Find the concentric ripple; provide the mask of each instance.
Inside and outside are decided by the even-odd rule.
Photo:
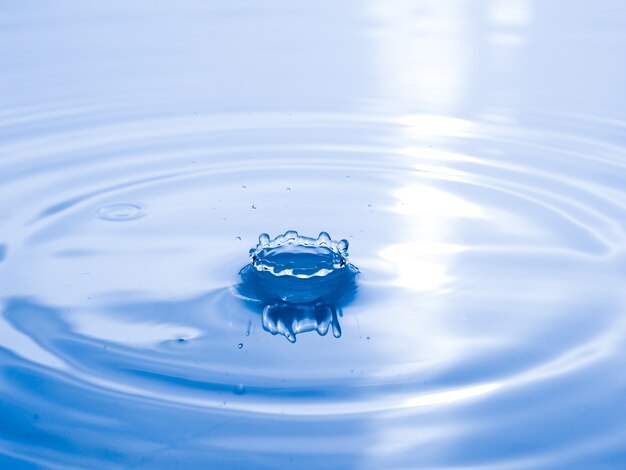
[[[134,220],[143,217],[146,213],[146,209],[139,204],[131,203],[114,203],[99,208],[96,212],[97,217],[104,220],[113,221],[125,221]]]
[[[413,461],[424,467],[452,468],[472,461],[477,469],[532,466],[562,468],[582,455],[618,454],[626,443],[619,392],[626,385],[618,370],[624,350],[626,175],[624,146],[608,137],[601,139],[439,116],[404,116],[377,120],[355,115],[232,114],[154,119],[99,119],[76,110],[67,123],[41,115],[37,139],[22,132],[36,125],[27,118],[4,117],[0,188],[12,198],[0,201],[4,225],[0,247],[2,417],[1,445],[12,459],[99,468],[105,451],[121,466],[140,465],[146,452],[159,462],[200,465],[208,449],[224,469],[263,455],[271,468],[291,457],[317,466],[334,454],[340,467],[398,468]],[[259,232],[282,233],[286,224],[306,233],[346,234],[354,264],[360,268],[359,290],[339,324],[337,312],[318,308],[352,290],[355,271],[345,263],[346,242],[309,243],[316,256],[292,267],[285,239],[302,240],[289,231],[278,241],[263,238],[246,273],[272,275],[270,288],[252,289],[262,311],[249,307],[231,291]],[[275,301],[312,306],[304,321],[293,308],[287,312],[262,308]],[[338,293],[322,283],[335,273],[350,273]],[[295,345],[262,330],[293,338],[301,331],[333,331],[336,336],[300,335]],[[298,291],[277,281],[317,281]],[[504,456],[487,448],[518,443]],[[541,438],[530,442],[530,429]]]

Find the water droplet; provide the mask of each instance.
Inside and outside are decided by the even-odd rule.
[[[331,239],[330,235],[326,232],[320,232],[320,233],[317,238],[318,242],[325,244],[329,244],[331,240]]]
[[[238,345],[238,349],[242,349],[243,347],[243,343],[239,343]]]
[[[186,341],[186,339],[184,338],[178,338],[177,341],[179,343],[185,343]]]
[[[290,230],[284,233],[283,237],[284,241],[289,241],[298,242],[299,238],[298,232],[294,230]]]
[[[350,178],[349,174],[348,176],[347,174],[345,178],[347,179],[345,180],[347,180],[351,179]]]
[[[247,189],[247,186],[246,185],[242,185],[241,189],[243,190]]]
[[[370,341],[368,340],[372,339],[368,336],[366,338],[366,340]]]
[[[368,204],[368,208],[371,209],[372,209],[372,204]]]
[[[252,204],[251,207],[254,211],[255,210],[257,209],[257,206],[254,204]]]
[[[237,236],[235,237],[236,241],[241,241],[242,240],[240,236]]]
[[[102,220],[113,221],[129,221],[138,219],[146,215],[147,211],[142,205],[134,203],[114,203],[99,208],[96,212],[96,216]]]
[[[291,189],[292,188],[288,187],[287,186],[286,191],[291,191]]]

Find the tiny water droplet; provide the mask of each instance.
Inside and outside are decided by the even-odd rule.
[[[235,237],[236,241],[241,241],[242,240],[240,236],[237,236]]]
[[[243,347],[243,343],[239,343],[238,345],[238,349],[242,349]]]
[[[291,191],[291,189],[292,188],[288,187],[287,186],[286,191]]]
[[[178,338],[177,341],[178,343],[182,343],[186,342],[186,339],[184,338]]]
[[[222,221],[226,221],[226,218],[224,217],[222,217]]]
[[[241,189],[243,190],[247,189],[247,186],[246,185],[242,185]]]
[[[372,209],[372,204],[368,204],[368,208],[371,209]]]
[[[255,210],[257,209],[257,206],[254,204],[252,204],[251,207],[254,211]]]
[[[319,242],[328,244],[331,240],[331,239],[330,235],[326,232],[320,232],[317,239]]]
[[[348,180],[350,179],[350,176],[348,175],[346,175],[345,179]]]
[[[368,340],[372,339],[368,336],[366,338],[366,340],[370,341]]]

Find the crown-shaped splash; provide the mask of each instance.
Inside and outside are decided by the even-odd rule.
[[[301,236],[295,231],[291,230],[273,239],[266,233],[260,234],[258,245],[249,251],[251,262],[240,270],[241,282],[237,289],[239,295],[262,309],[262,326],[268,332],[285,336],[289,341],[294,342],[297,334],[315,330],[323,337],[331,328],[334,336],[339,337],[341,333],[338,319],[342,314],[340,309],[353,298],[356,292],[356,277],[360,270],[348,262],[348,240],[334,241],[327,232],[321,232],[317,238]]]
[[[250,250],[250,256],[253,266],[260,271],[268,271],[277,276],[294,276],[300,278],[305,278],[317,276],[325,276],[337,269],[344,268],[347,264],[349,242],[345,239],[338,241],[333,240],[327,232],[321,232],[317,238],[301,236],[295,231],[291,230],[271,240],[267,233],[260,234],[258,246]]]

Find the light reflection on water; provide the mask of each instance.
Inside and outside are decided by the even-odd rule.
[[[271,4],[124,4],[1,7],[0,54],[5,65],[0,76],[0,299],[0,468],[29,463],[46,468],[176,468],[619,468],[624,459],[623,361],[626,254],[626,149],[624,139],[624,6],[611,0],[598,3],[495,0],[477,3],[420,1]],[[303,331],[294,345],[265,331],[262,316],[232,292],[260,232],[281,233],[292,228],[311,234],[324,230],[349,240],[351,260],[361,271],[356,295],[343,309],[340,338]]]

